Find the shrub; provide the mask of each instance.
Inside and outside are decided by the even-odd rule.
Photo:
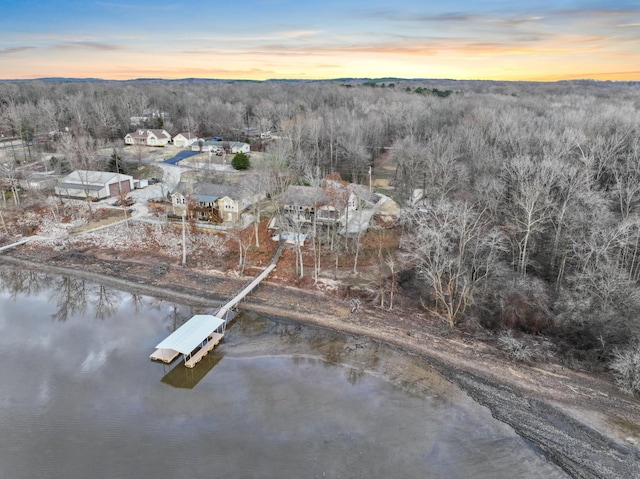
[[[231,163],[233,167],[237,170],[247,170],[250,166],[249,156],[246,153],[240,152],[236,153]]]
[[[636,342],[634,345],[625,350],[619,350],[614,353],[614,358],[610,366],[614,373],[619,387],[624,391],[633,394],[640,392],[640,342]]]
[[[501,349],[505,351],[514,359],[518,361],[527,362],[531,360],[533,356],[531,351],[524,342],[512,336],[511,332],[508,332],[501,335],[498,339],[498,343]]]

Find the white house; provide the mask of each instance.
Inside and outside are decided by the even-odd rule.
[[[173,145],[181,147],[190,147],[198,142],[198,136],[190,132],[184,132],[180,133],[173,137]]]
[[[229,146],[231,150],[231,153],[235,154],[240,152],[248,154],[250,153],[250,146],[248,143],[233,141],[235,142],[229,142]]]
[[[198,142],[192,144],[191,149],[194,151],[201,151],[206,152],[210,151],[214,152],[222,152],[226,147],[233,154],[240,152],[248,154],[250,153],[250,146],[248,143],[233,141],[229,142],[225,141],[208,140],[201,143],[200,145]]]
[[[134,132],[128,133],[124,139],[126,144],[131,145],[139,144],[137,145],[156,146],[166,146],[171,140],[171,136],[165,129],[139,129]]]
[[[60,180],[55,189],[55,193],[62,196],[98,200],[129,193],[134,188],[132,176],[117,173],[92,171],[86,170],[76,170]]]
[[[213,152],[214,153],[223,152],[224,150],[222,141],[206,140],[200,139],[191,145],[191,151]]]

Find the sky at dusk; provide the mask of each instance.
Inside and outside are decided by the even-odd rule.
[[[47,77],[94,77],[108,79],[158,78],[285,79],[322,79],[352,77],[389,77],[554,81],[563,79],[640,80],[640,0],[481,1],[335,0],[246,0],[240,1],[120,0],[0,0],[0,79],[25,79]]]

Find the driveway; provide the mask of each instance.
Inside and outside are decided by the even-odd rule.
[[[200,154],[200,152],[198,151],[192,151],[188,150],[186,151],[182,151],[176,154],[174,157],[164,161],[164,163],[175,165],[182,160],[190,157],[193,156]]]
[[[142,218],[151,216],[147,205],[147,201],[152,198],[166,197],[167,193],[173,191],[179,182],[183,172],[188,170],[176,165],[164,162],[157,164],[164,172],[161,183],[150,185],[144,188],[132,190],[128,195],[136,201],[131,207],[132,213],[132,217],[137,218]]]

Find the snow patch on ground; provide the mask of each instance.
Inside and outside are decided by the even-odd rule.
[[[30,244],[37,245],[41,242],[59,251],[68,249],[97,248],[119,251],[159,251],[163,256],[178,257],[182,255],[182,230],[167,224],[130,221],[126,223],[115,224],[101,229],[66,237],[59,237],[52,240],[44,239],[34,239]],[[197,251],[206,251],[208,255],[225,255],[228,251],[225,238],[215,234],[199,233],[193,235],[186,231],[187,245],[187,255],[192,254]]]

